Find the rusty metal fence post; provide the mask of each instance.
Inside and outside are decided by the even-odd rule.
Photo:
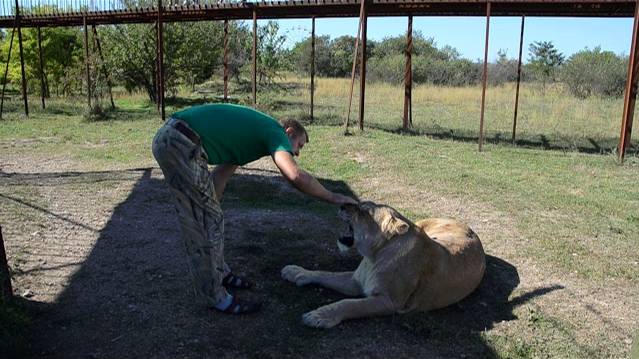
[[[366,60],[367,26],[367,13],[368,11],[366,6],[363,7],[362,27],[361,31],[362,35],[362,39],[361,41],[362,47],[360,69],[360,96],[359,101],[360,105],[359,110],[359,127],[362,132],[364,128],[365,93],[366,73]],[[363,0],[365,4],[367,0]]]
[[[488,52],[489,38],[489,33],[490,15],[491,3],[487,1],[486,10],[486,22],[485,45],[484,62],[483,66],[482,85],[481,109],[480,120],[479,145],[479,151],[481,152],[483,148],[484,136],[484,123],[485,101],[486,86],[488,74],[487,73]]]
[[[315,76],[315,18],[313,15],[312,19],[312,23],[311,46],[311,67],[310,100],[310,121],[312,122],[314,119],[314,94],[315,86],[314,82]]]
[[[513,127],[512,132],[512,144],[515,145],[516,143],[516,131],[518,108],[519,92],[520,88],[521,70],[522,58],[523,40],[524,30],[525,16],[522,16],[521,25],[520,38],[519,51],[517,72],[516,91],[514,111]]]
[[[156,56],[154,65],[155,67],[155,90],[156,106],[158,113],[160,112],[160,108],[159,93],[160,92],[159,85],[159,58],[158,53],[159,49],[158,32],[158,27],[157,18],[155,22],[154,21],[155,36]]]
[[[365,0],[361,0],[360,14],[359,18],[359,22],[357,35],[355,41],[353,58],[350,88],[349,100],[346,120],[344,126],[344,133],[345,135],[349,134],[348,128],[349,128],[350,117],[352,102],[353,90],[355,78],[355,74],[357,62],[357,58],[359,46],[359,41],[362,27],[362,23],[364,14]]]
[[[630,141],[637,91],[637,78],[639,59],[639,38],[638,34],[639,28],[639,2],[636,2],[635,9],[632,37],[629,60],[627,81],[624,96],[624,104],[620,138],[618,148],[618,157],[620,162],[624,162],[625,153]]]
[[[3,80],[4,78],[3,84],[2,91],[0,99],[0,119],[2,119],[4,101],[4,97],[6,86],[8,73],[8,69],[10,61],[11,55],[12,47],[15,31],[15,27],[14,27],[11,34],[10,44],[8,54],[7,61],[6,65]]]
[[[253,30],[252,65],[252,90],[253,106],[255,107],[257,104],[257,94],[256,96],[257,88],[257,17],[256,10],[257,9],[253,8]]]
[[[19,8],[19,4],[18,0],[14,3],[16,4],[16,21],[18,34],[19,50],[21,66],[22,86],[22,90],[23,98],[24,102],[25,114],[28,118],[29,114],[28,102],[27,91],[26,74],[25,72],[24,59],[20,21],[21,18]]]
[[[85,61],[86,70],[87,90],[87,94],[88,106],[91,110],[92,102],[92,94],[90,68],[89,50],[88,39],[88,29],[86,20],[86,16],[83,16],[84,39]]]
[[[162,0],[158,0],[157,5],[158,6],[157,13],[157,37],[158,41],[157,52],[158,76],[158,97],[160,109],[161,120],[164,121],[165,119],[164,86],[164,75],[163,54],[164,50],[163,31],[163,24],[162,19],[163,7]]]
[[[46,90],[45,83],[44,77],[45,79],[43,58],[42,47],[41,42],[42,44],[41,28],[37,26],[38,54],[39,52],[39,66],[40,74],[39,72],[41,83],[41,97],[42,109],[45,109],[46,106],[45,101],[45,94]]]
[[[4,243],[2,233],[2,228],[0,225],[0,282],[0,289],[2,298],[6,300],[10,299],[13,295],[13,291],[11,283],[11,276],[8,265]]]
[[[100,59],[101,65],[102,70],[106,80],[109,92],[111,107],[113,110],[115,107],[112,90],[113,85],[111,81],[111,78],[108,71],[106,67],[106,62],[103,55],[101,45],[98,34],[96,26],[92,24],[92,28],[94,43],[97,48]]]
[[[412,34],[413,16],[409,15],[408,19],[407,36],[407,40],[405,53],[406,61],[404,79],[405,90],[404,103],[403,125],[403,129],[408,129],[410,125],[412,128],[412,61],[413,39]]]
[[[228,64],[228,44],[229,40],[228,38],[229,34],[228,31],[229,21],[224,19],[224,43],[223,66],[223,71],[224,93],[224,102],[228,102],[228,71],[229,73]]]

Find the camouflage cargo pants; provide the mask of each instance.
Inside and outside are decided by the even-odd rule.
[[[182,240],[185,244],[189,265],[196,291],[206,302],[210,307],[225,298],[227,292],[222,285],[223,274],[228,270],[223,258],[224,240],[223,242],[224,231],[223,214],[216,196],[213,184],[213,178],[207,167],[207,157],[201,145],[193,143],[190,139],[169,125],[164,125],[157,133],[153,140],[152,149],[155,158],[163,172],[165,180],[173,195],[180,224]]]

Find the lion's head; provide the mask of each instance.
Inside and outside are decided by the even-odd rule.
[[[339,212],[340,217],[348,223],[351,231],[350,235],[342,237],[338,240],[338,246],[341,251],[347,251],[354,246],[362,256],[371,256],[386,243],[391,240],[396,236],[404,234],[411,228],[411,222],[390,206],[376,204],[372,202],[361,202],[356,205],[347,204],[342,206]]]

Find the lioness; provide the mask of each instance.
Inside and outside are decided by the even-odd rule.
[[[358,205],[343,205],[339,214],[349,225],[353,236],[339,238],[338,245],[344,251],[354,246],[363,258],[356,271],[342,272],[311,271],[295,265],[288,265],[282,269],[281,274],[283,278],[298,285],[317,284],[355,298],[342,300],[319,308],[303,315],[303,323],[313,327],[330,328],[347,319],[416,311],[426,311],[445,307],[460,300],[469,294],[479,285],[485,270],[485,255],[479,238],[468,226],[453,219],[441,218],[432,218],[413,223],[391,207],[363,201]]]

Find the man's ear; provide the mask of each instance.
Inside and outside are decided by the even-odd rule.
[[[292,137],[294,135],[295,131],[292,127],[287,127],[286,129],[285,127],[285,133],[288,135],[286,136]]]
[[[390,239],[395,236],[404,234],[408,231],[410,227],[408,223],[402,219],[395,216],[389,213],[386,218],[382,221],[380,228],[385,238]]]

